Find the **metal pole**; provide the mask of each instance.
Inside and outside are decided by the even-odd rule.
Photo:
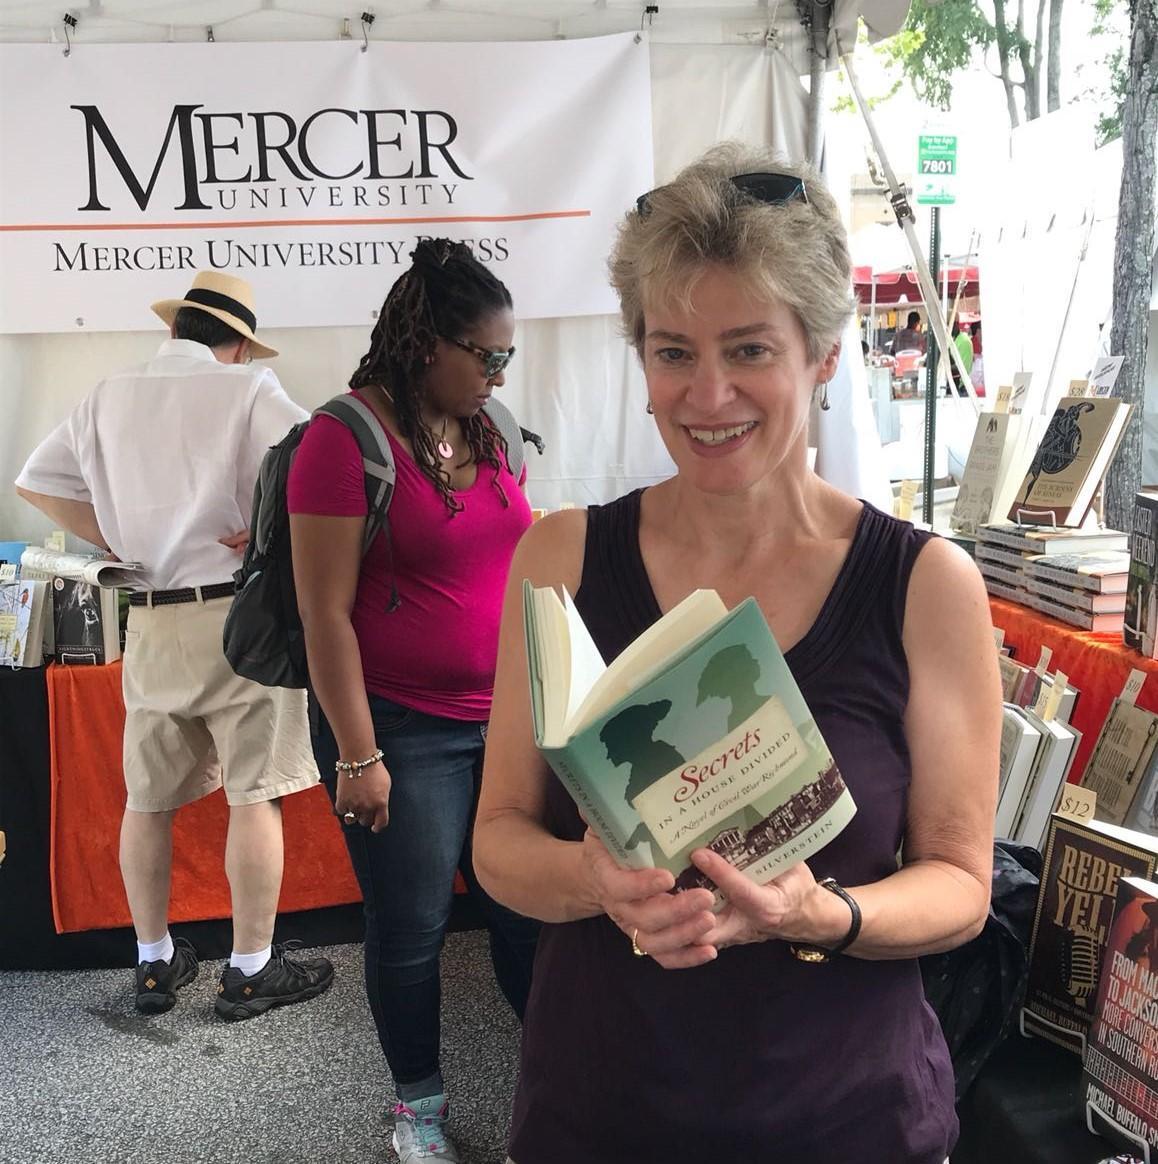
[[[927,334],[926,381],[926,412],[923,495],[923,521],[931,527],[933,523],[934,509],[934,488],[938,378],[938,334],[931,329]],[[930,275],[934,285],[938,275],[940,240],[940,206],[933,206],[931,215],[930,262]]]
[[[876,288],[876,275],[874,270],[871,281],[870,320],[870,354],[877,349]]]
[[[898,222],[905,235],[914,258],[915,271],[929,318],[929,331],[938,337],[940,346],[951,363],[956,363],[975,411],[980,412],[981,406],[956,347],[950,343],[945,319],[938,309],[939,299],[936,278],[931,273],[922,253],[915,229],[915,221],[912,211],[896,177],[868,106],[860,87],[851,53],[842,50],[841,58],[851,88],[884,173],[890,190],[890,201]]]

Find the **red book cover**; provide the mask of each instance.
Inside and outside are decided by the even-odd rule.
[[[1118,883],[1116,906],[1103,960],[1093,1021],[1087,1043],[1083,1077],[1087,1122],[1091,1131],[1108,1137],[1119,1145],[1149,1158],[1147,1149],[1158,1148],[1158,884],[1141,878],[1121,877]]]

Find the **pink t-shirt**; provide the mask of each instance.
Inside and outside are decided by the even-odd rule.
[[[378,535],[363,561],[352,616],[368,691],[417,710],[454,719],[483,721],[490,715],[503,593],[516,543],[531,522],[530,508],[519,485],[504,465],[497,475],[507,499],[506,506],[494,484],[495,470],[481,464],[474,485],[455,494],[464,509],[452,516],[437,490],[398,441],[388,431],[397,471],[395,491],[388,512],[393,548],[393,571],[401,605],[387,614],[391,596],[390,564],[384,534]],[[291,468],[287,496],[289,513],[331,516],[365,516],[367,504],[361,455],[355,438],[346,426],[329,416],[316,417],[304,435]]]

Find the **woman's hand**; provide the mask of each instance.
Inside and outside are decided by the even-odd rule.
[[[842,923],[840,908],[851,919],[847,905],[819,886],[807,864],[801,861],[763,885],[756,884],[711,849],[700,849],[692,853],[692,862],[717,885],[725,899],[726,905],[714,918],[714,926],[700,940],[718,949],[773,939],[799,941],[821,945],[836,945],[848,930],[834,932]]]
[[[686,968],[711,962],[717,956],[714,946],[703,944],[702,935],[713,927],[712,896],[708,890],[696,889],[673,895],[668,892],[674,884],[672,873],[661,869],[623,869],[616,863],[596,836],[589,829],[583,839],[583,865],[586,895],[597,902],[631,942],[666,969]]]
[[[354,812],[356,824],[368,827],[375,833],[382,831],[389,824],[389,801],[391,786],[391,777],[384,764],[380,761],[361,770],[355,778],[351,779],[343,773],[338,773],[334,813],[346,824],[345,813]]]

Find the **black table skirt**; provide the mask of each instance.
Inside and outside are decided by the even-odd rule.
[[[986,1064],[976,1083],[959,1106],[962,1133],[951,1164],[1093,1164],[1113,1156],[1118,1149],[1086,1129],[1081,1086],[1081,1069],[1078,1057],[1042,1039],[1025,1039],[1016,1034],[1009,1038]]]

